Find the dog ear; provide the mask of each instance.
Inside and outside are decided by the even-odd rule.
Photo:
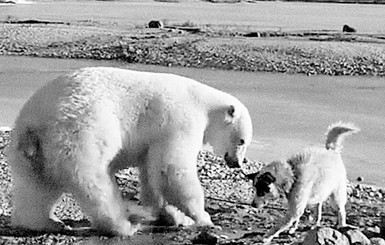
[[[255,173],[244,175],[248,178],[246,179],[253,180],[254,181],[258,173],[258,172]]]
[[[264,173],[264,174],[260,176],[261,181],[266,182],[264,183],[270,184],[276,181],[276,178],[269,172],[268,172]]]
[[[282,188],[283,190],[286,194],[290,193],[291,190],[294,182],[294,180],[286,180],[288,181],[284,181],[286,182],[282,184]]]

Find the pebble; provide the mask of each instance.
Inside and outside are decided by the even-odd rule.
[[[362,177],[357,177],[357,181],[360,182],[364,181],[364,178]]]

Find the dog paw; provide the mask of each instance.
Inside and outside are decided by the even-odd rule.
[[[294,228],[290,228],[288,231],[288,233],[292,235],[293,234],[294,234],[297,229],[297,227],[292,227]]]
[[[262,237],[262,240],[263,244],[270,244],[273,238],[274,237]]]

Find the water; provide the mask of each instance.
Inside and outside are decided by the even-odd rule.
[[[90,66],[110,66],[157,72],[169,72],[193,78],[209,85],[230,93],[241,99],[250,110],[254,126],[254,140],[248,152],[248,157],[255,160],[261,160],[267,162],[277,159],[283,159],[309,145],[324,145],[326,127],[331,123],[341,120],[354,123],[363,129],[360,133],[348,138],[345,144],[343,156],[350,180],[355,180],[359,175],[365,179],[365,183],[385,186],[385,153],[384,149],[385,143],[385,85],[383,78],[363,77],[339,77],[294,75],[224,71],[205,69],[179,68],[141,65],[129,65],[116,62],[15,57],[0,56],[0,126],[11,126],[23,104],[36,90],[46,82],[58,76],[76,68]]]
[[[251,31],[256,29],[283,30],[341,30],[344,23],[353,26],[360,32],[385,33],[385,5],[340,4],[332,3],[277,2],[271,1],[254,3],[224,4],[213,4],[208,2],[187,0],[176,3],[155,2],[150,0],[138,1],[129,0],[120,2],[102,1],[37,1],[32,4],[21,4],[0,6],[0,20],[5,20],[8,16],[23,19],[32,19],[73,22],[80,21],[97,21],[107,23],[117,23],[121,25],[133,26],[138,25],[143,26],[153,19],[165,20],[171,23],[184,23],[189,21],[197,25],[208,24],[232,28],[238,26],[248,27]]]

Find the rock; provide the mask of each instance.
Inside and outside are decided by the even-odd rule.
[[[201,232],[200,232],[197,237],[192,240],[192,243],[195,244],[206,244],[213,245],[217,244],[218,240],[218,237],[214,234],[206,230],[205,230]]]
[[[344,25],[342,31],[345,32],[355,33],[356,31],[356,29],[347,25]]]
[[[338,245],[349,245],[349,241],[348,238],[338,231],[334,229],[327,227],[318,227],[308,232],[303,242],[303,245],[327,245],[331,244]]]
[[[155,20],[151,20],[148,25],[149,28],[163,28],[164,26],[163,22],[161,21]]]
[[[356,229],[352,229],[348,228],[348,229],[341,231],[348,239],[350,242],[350,244],[370,245],[371,244],[370,241],[360,230]]]
[[[377,237],[374,237],[370,239],[371,245],[385,245],[385,240],[381,238]]]
[[[357,176],[357,181],[360,182],[364,181],[364,178],[359,176],[358,178]]]

